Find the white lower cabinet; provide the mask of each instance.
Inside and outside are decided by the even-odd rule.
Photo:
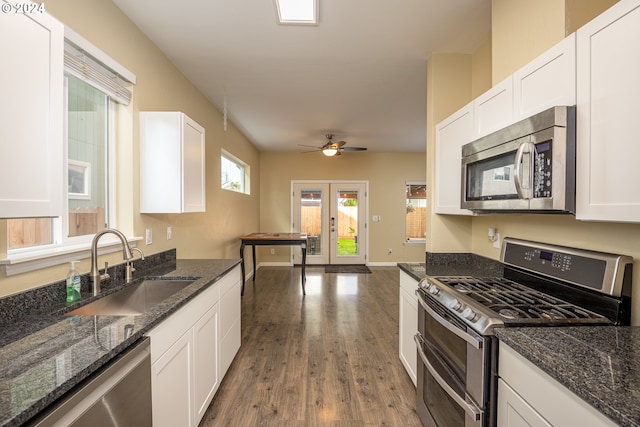
[[[551,427],[551,425],[533,408],[506,383],[502,379],[498,379],[498,392],[499,398],[497,414],[498,414],[498,426],[523,427],[527,426],[534,427]]]
[[[219,314],[219,304],[216,304],[197,322],[192,331],[193,347],[194,397],[193,401],[194,405],[194,413],[196,417],[195,424],[196,426],[204,415],[218,388],[221,380],[221,375],[219,375],[219,356],[218,340]]]
[[[193,426],[191,416],[193,403],[192,382],[192,364],[193,344],[190,332],[187,332],[174,343],[162,356],[152,363],[152,413],[154,426]]]
[[[197,426],[203,417],[217,390],[224,375],[240,347],[240,270],[238,266],[183,307],[146,334],[151,338],[152,387],[152,410],[154,427],[169,426]],[[237,291],[238,299],[234,298]]]
[[[499,370],[497,420],[497,427],[542,426],[568,427],[573,426],[587,426],[591,427],[606,426],[616,426],[615,423],[561,384],[501,341],[499,347]]]
[[[410,276],[402,271],[400,271],[399,306],[399,356],[401,361],[415,386],[417,383],[417,350],[414,338],[418,328],[418,318],[417,297],[414,293],[419,283]]]
[[[225,375],[241,344],[241,280],[234,281],[227,281],[222,284],[220,291],[220,316],[221,320],[220,327],[220,343],[219,366],[221,378]]]

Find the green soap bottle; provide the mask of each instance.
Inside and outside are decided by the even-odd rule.
[[[79,261],[71,261],[71,266],[66,279],[66,302],[71,303],[80,300],[80,277],[74,265]]]

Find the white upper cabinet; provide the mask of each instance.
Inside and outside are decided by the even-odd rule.
[[[461,146],[474,140],[473,105],[472,102],[438,124],[436,128],[435,161],[435,175],[436,179],[435,192],[435,213],[442,214],[472,215],[471,211],[460,208],[461,202]]]
[[[513,74],[514,122],[524,119],[552,107],[562,105],[572,106],[576,104],[576,37],[574,32],[562,41]]]
[[[164,213],[205,212],[205,129],[181,112],[140,112],[140,213]]]
[[[622,222],[640,222],[640,192],[637,187],[640,182],[640,169],[637,162],[640,157],[640,127],[638,123],[638,103],[640,93],[640,0],[622,0],[577,31],[577,138],[576,217],[583,220]]]
[[[436,125],[435,168],[435,213],[444,214],[473,215],[471,211],[460,208],[461,190],[461,147],[466,144],[535,114],[557,105],[576,105],[576,36],[573,34],[556,45],[443,121]]]
[[[513,123],[514,119],[513,108],[513,75],[509,77],[496,85],[473,101],[474,138],[479,138],[485,136],[506,126]]]
[[[3,13],[0,28],[0,56],[2,75],[0,82],[0,113],[2,120],[0,129],[0,218],[22,217],[53,217],[62,215],[64,191],[63,124],[63,76],[64,26],[45,12],[39,13]],[[1,1],[0,5],[9,6],[7,2]]]

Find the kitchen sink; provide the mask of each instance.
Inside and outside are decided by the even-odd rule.
[[[68,312],[64,314],[68,316],[81,315],[101,315],[124,316],[139,315],[144,313],[167,298],[194,282],[194,280],[172,279],[148,279],[137,284],[129,286],[117,292],[108,295],[90,303]]]

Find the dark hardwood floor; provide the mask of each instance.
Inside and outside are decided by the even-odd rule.
[[[371,267],[372,274],[325,274],[323,267],[308,266],[307,271],[306,296],[301,295],[300,268],[264,267],[258,270],[255,284],[248,280],[242,302],[242,345],[200,426],[421,426],[415,411],[415,389],[398,358],[398,289],[399,273],[397,267]]]

